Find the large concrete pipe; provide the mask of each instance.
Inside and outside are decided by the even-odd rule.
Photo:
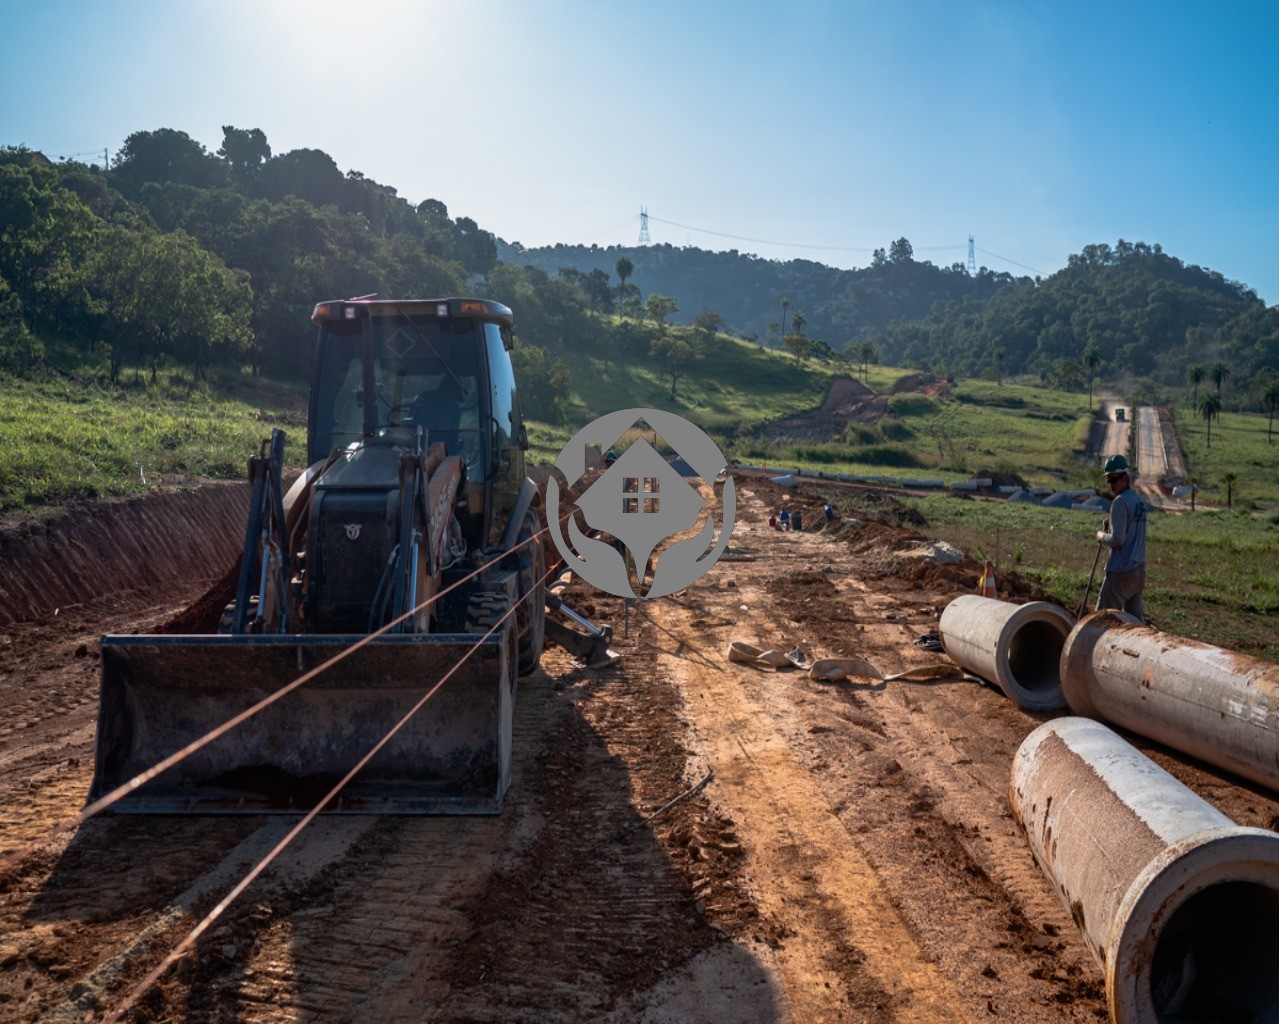
[[[1052,710],[1066,707],[1059,674],[1061,651],[1074,622],[1066,611],[1045,602],[1033,602],[1021,605],[974,595],[964,595],[951,601],[943,611],[940,621],[940,635],[946,653],[964,669],[996,685],[1021,707],[1030,710]]]
[[[1165,633],[1133,622],[1112,611],[1101,611],[1083,618],[1070,634],[1062,653],[1060,672],[1064,695],[1073,712],[1113,723],[1279,791],[1279,665]]]
[[[1119,1024],[1164,1022],[1279,1021],[1279,834],[1236,825],[1103,725],[1085,718],[1065,717],[1039,726],[1023,743],[1014,760],[1009,794],[1014,816],[1024,830],[1036,860],[1052,882],[1105,973],[1107,999],[1112,1019]]]

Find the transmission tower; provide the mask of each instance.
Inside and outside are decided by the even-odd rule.
[[[651,239],[648,226],[648,215],[645,207],[641,207],[640,220],[640,229],[638,241],[638,245],[646,245],[651,244]]]
[[[970,276],[975,276],[976,271],[975,254],[975,245],[973,236],[968,236],[968,246],[967,269]]]

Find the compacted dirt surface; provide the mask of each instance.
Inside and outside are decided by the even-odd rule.
[[[620,662],[586,670],[553,647],[519,689],[513,779],[502,814],[490,817],[326,817],[304,832],[125,1017],[148,1021],[414,1021],[803,1022],[1097,1021],[1106,1019],[1102,974],[1033,859],[1007,808],[1008,773],[1017,746],[1042,719],[1019,710],[997,691],[956,675],[931,682],[813,681],[800,671],[770,672],[727,660],[728,643],[867,659],[886,673],[947,661],[913,642],[934,630],[946,601],[977,586],[978,565],[939,565],[909,554],[922,540],[890,498],[849,511],[847,521],[796,534],[769,530],[766,518],[786,498],[819,522],[822,492],[784,493],[761,479],[739,479],[737,525],[729,553],[690,590],[631,608],[574,584],[569,603],[616,628]],[[0,1021],[102,1019],[296,823],[285,817],[102,815],[44,846],[0,877]],[[177,567],[190,581],[117,586],[112,571],[93,569],[96,589],[68,607],[48,607],[0,627],[0,852],[20,849],[83,807],[92,772],[99,633],[152,631],[197,598],[219,574],[215,559]],[[1271,798],[1162,750],[1140,746],[1239,823],[1273,827],[1279,808]],[[1013,577],[1001,579],[1002,595],[1018,601],[1037,596]],[[163,501],[145,511],[163,527]]]

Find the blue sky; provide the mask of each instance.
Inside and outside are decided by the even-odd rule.
[[[579,0],[309,0],[0,0],[7,46],[0,73],[0,144],[22,144],[54,157],[117,151],[131,132],[174,127],[216,151],[225,125],[263,129],[274,152],[315,147],[416,202],[432,197],[511,242],[635,244],[640,206],[648,208],[652,241],[864,267],[875,249],[905,235],[920,257],[941,265],[964,261],[972,234],[979,264],[999,271],[1053,273],[1087,243],[1142,240],[1254,288],[1268,303],[1279,303],[1279,3],[909,2],[615,2]]]

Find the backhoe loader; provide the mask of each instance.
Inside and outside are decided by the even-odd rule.
[[[249,465],[252,494],[236,593],[217,634],[103,637],[101,695],[91,800],[103,796],[338,654],[342,659],[115,803],[117,812],[307,812],[455,665],[445,683],[325,809],[337,813],[496,813],[509,783],[515,678],[538,667],[545,630],[544,551],[535,485],[525,476],[525,438],[511,362],[513,313],[496,302],[481,299],[383,300],[367,299],[320,302],[312,312],[318,335],[309,405],[306,469],[286,491],[283,485],[284,434],[276,430]]]

